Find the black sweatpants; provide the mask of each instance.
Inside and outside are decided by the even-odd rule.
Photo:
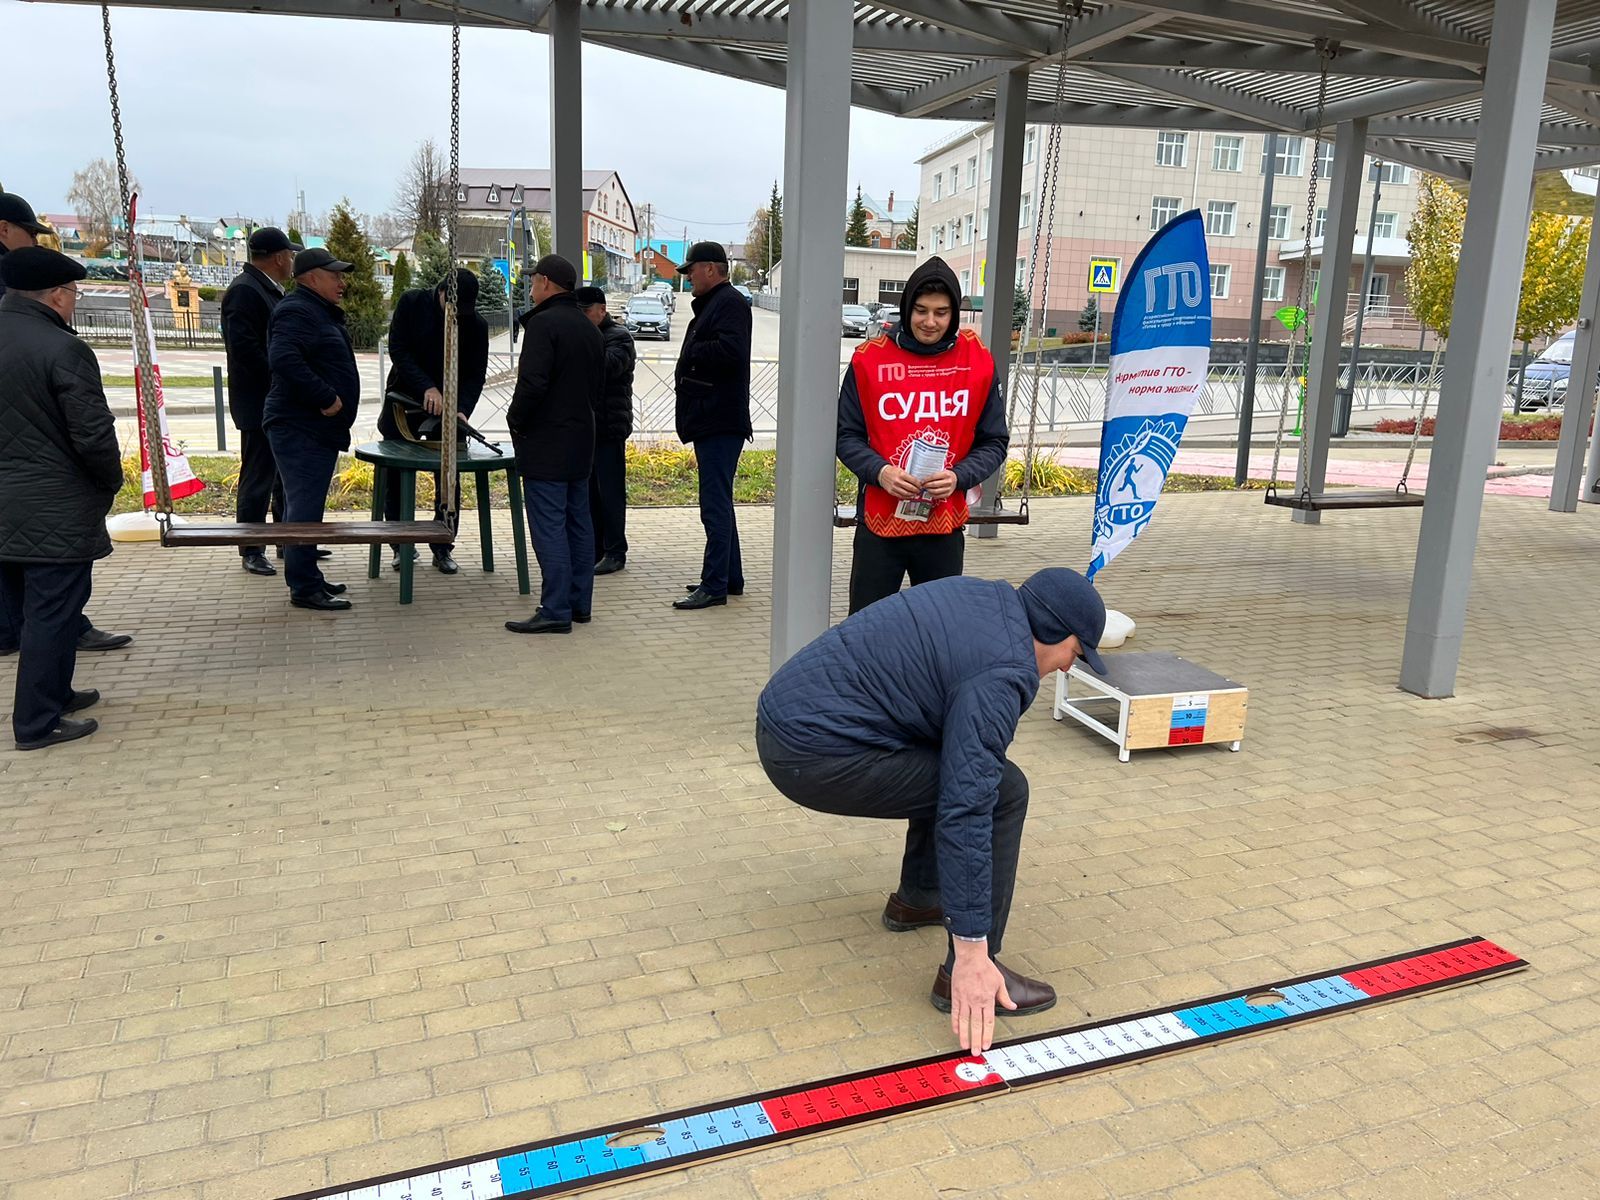
[[[236,520],[242,523],[265,523],[270,508],[273,520],[282,522],[284,511],[283,488],[269,439],[261,429],[240,430],[241,453],[236,495]],[[242,545],[239,549],[242,557],[263,553],[265,548],[261,545]]]
[[[0,562],[0,604],[4,604],[6,623],[19,632],[20,648],[12,723],[17,742],[36,741],[58,726],[72,693],[72,683],[84,608],[92,591],[91,562],[81,562],[39,563]]]
[[[873,533],[861,519],[855,531],[849,588],[849,613],[853,614],[868,605],[898,592],[907,573],[912,586],[938,579],[963,574],[965,535],[963,528],[944,534],[924,534],[885,538]]]
[[[787,747],[758,720],[756,734],[758,754],[769,779],[784,796],[805,808],[835,815],[909,821],[898,891],[900,898],[913,907],[933,906],[939,896],[935,825],[940,786],[940,746],[912,746],[898,750],[867,749],[848,755],[803,754]],[[988,948],[991,958],[1000,952],[1012,902],[1029,794],[1027,778],[1009,759],[1004,766],[992,819],[992,904]],[[950,941],[945,967],[954,966],[954,947]]]
[[[596,562],[607,554],[625,562],[628,549],[626,534],[626,439],[602,439],[597,440],[594,465],[590,480],[590,507],[594,534]]]

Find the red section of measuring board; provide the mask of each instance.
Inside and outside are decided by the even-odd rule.
[[[1467,939],[1316,975],[1302,976],[1183,1005],[998,1043],[984,1055],[943,1055],[527,1144],[500,1152],[299,1195],[287,1200],[488,1200],[559,1196],[889,1116],[912,1112],[1117,1065],[1479,979],[1527,966],[1521,959],[1484,938]]]

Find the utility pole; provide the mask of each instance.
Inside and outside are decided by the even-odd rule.
[[[687,257],[689,244],[688,241],[689,233],[686,224],[683,231],[684,256]],[[680,293],[686,289],[683,286],[686,281],[686,276],[679,274],[679,289]]]

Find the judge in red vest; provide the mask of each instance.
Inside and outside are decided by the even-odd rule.
[[[912,585],[963,573],[965,524],[978,486],[1005,462],[1009,438],[1003,395],[992,356],[974,330],[959,327],[960,284],[943,259],[934,256],[914,270],[902,295],[899,326],[857,347],[842,383],[838,407],[837,456],[860,480],[849,594],[850,613],[898,592],[907,573]]]

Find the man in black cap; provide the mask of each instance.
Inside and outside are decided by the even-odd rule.
[[[624,570],[628,547],[626,536],[626,446],[633,429],[633,382],[637,356],[631,333],[609,314],[605,292],[599,287],[583,287],[574,292],[581,308],[603,334],[605,351],[605,388],[597,418],[595,461],[590,480],[590,505],[594,532],[595,560],[594,573],[599,576]]]
[[[8,252],[38,245],[39,237],[51,231],[48,226],[39,221],[30,204],[19,195],[0,191],[0,262]],[[81,650],[105,651],[124,648],[133,641],[132,635],[108,633],[95,627],[86,614],[80,619],[77,647]],[[0,605],[0,657],[18,652],[20,632],[8,622],[4,605]],[[0,300],[7,290],[0,271]]]
[[[980,1053],[991,1045],[997,1010],[1020,1016],[1045,1010],[1057,1000],[1052,987],[1011,971],[997,960],[1009,915],[1028,800],[1028,780],[1006,756],[1020,718],[1037,696],[1040,680],[1082,658],[1097,672],[1105,671],[1097,649],[1106,620],[1104,604],[1085,577],[1064,567],[1038,571],[1017,589],[1004,582],[946,576],[866,606],[798,652],[769,681],[758,702],[756,746],[768,778],[788,799],[818,812],[909,821],[899,888],[890,896],[881,919],[894,932],[943,923],[949,935],[947,954],[934,979],[930,1001],[952,1015],[952,1028],[963,1048]]]
[[[728,595],[742,595],[745,584],[733,500],[733,482],[743,444],[753,436],[749,396],[752,319],[750,307],[729,282],[729,263],[725,249],[716,242],[695,242],[677,271],[690,279],[695,314],[688,325],[675,371],[677,432],[681,441],[693,444],[698,468],[700,518],[707,538],[699,582],[688,586],[689,594],[673,603],[676,609],[693,610],[726,605]]]
[[[436,418],[442,413],[445,366],[444,341],[444,312],[448,289],[448,278],[432,289],[415,289],[405,292],[396,303],[389,328],[387,345],[391,366],[377,424],[380,434],[387,439],[403,438],[395,408],[404,402]],[[480,280],[470,269],[457,268],[458,420],[467,420],[478,403],[486,379],[489,341],[488,325],[476,308]],[[384,517],[393,521],[402,515],[397,472],[391,472],[385,494]],[[453,557],[453,544],[432,545],[434,568],[447,575],[459,571]],[[446,495],[435,475],[435,518],[444,521]],[[392,568],[398,570],[403,556],[417,554],[414,545],[394,545]],[[414,426],[417,418],[406,418]]]
[[[275,520],[283,520],[283,493],[269,439],[262,430],[263,406],[272,381],[266,348],[271,314],[284,295],[282,284],[292,276],[295,254],[302,249],[277,228],[265,227],[252,232],[248,241],[249,261],[227,289],[221,302],[221,322],[227,357],[230,415],[240,434],[240,463],[236,502],[236,519],[242,523],[264,523],[270,510]],[[256,575],[269,576],[278,573],[265,557],[263,545],[240,546],[243,570]]]
[[[351,264],[337,260],[328,250],[319,248],[297,252],[292,268],[298,286],[272,311],[267,352],[273,381],[264,403],[263,423],[283,485],[286,522],[321,522],[339,453],[348,448],[359,401],[360,379],[341,304]],[[330,583],[320,570],[316,546],[289,546],[285,551],[285,575],[293,606],[322,611],[350,609],[345,583]]]
[[[0,499],[0,605],[7,627],[16,631],[20,648],[12,721],[18,750],[35,750],[90,735],[99,725],[69,716],[97,703],[98,691],[72,689],[82,611],[91,593],[91,562],[112,552],[104,520],[123,481],[120,450],[95,355],[70,327],[84,267],[61,254],[41,247],[22,247],[0,259],[0,274],[9,289],[0,304]]]
[[[572,292],[577,284],[576,270],[568,260],[552,253],[538,260],[531,279],[532,310],[522,318],[524,333],[517,382],[507,417],[524,490],[530,532],[541,573],[540,604],[529,620],[505,622],[507,630],[525,634],[569,634],[573,623],[591,620],[594,561],[588,483],[594,460],[595,420],[605,381],[604,338],[584,314]]]

